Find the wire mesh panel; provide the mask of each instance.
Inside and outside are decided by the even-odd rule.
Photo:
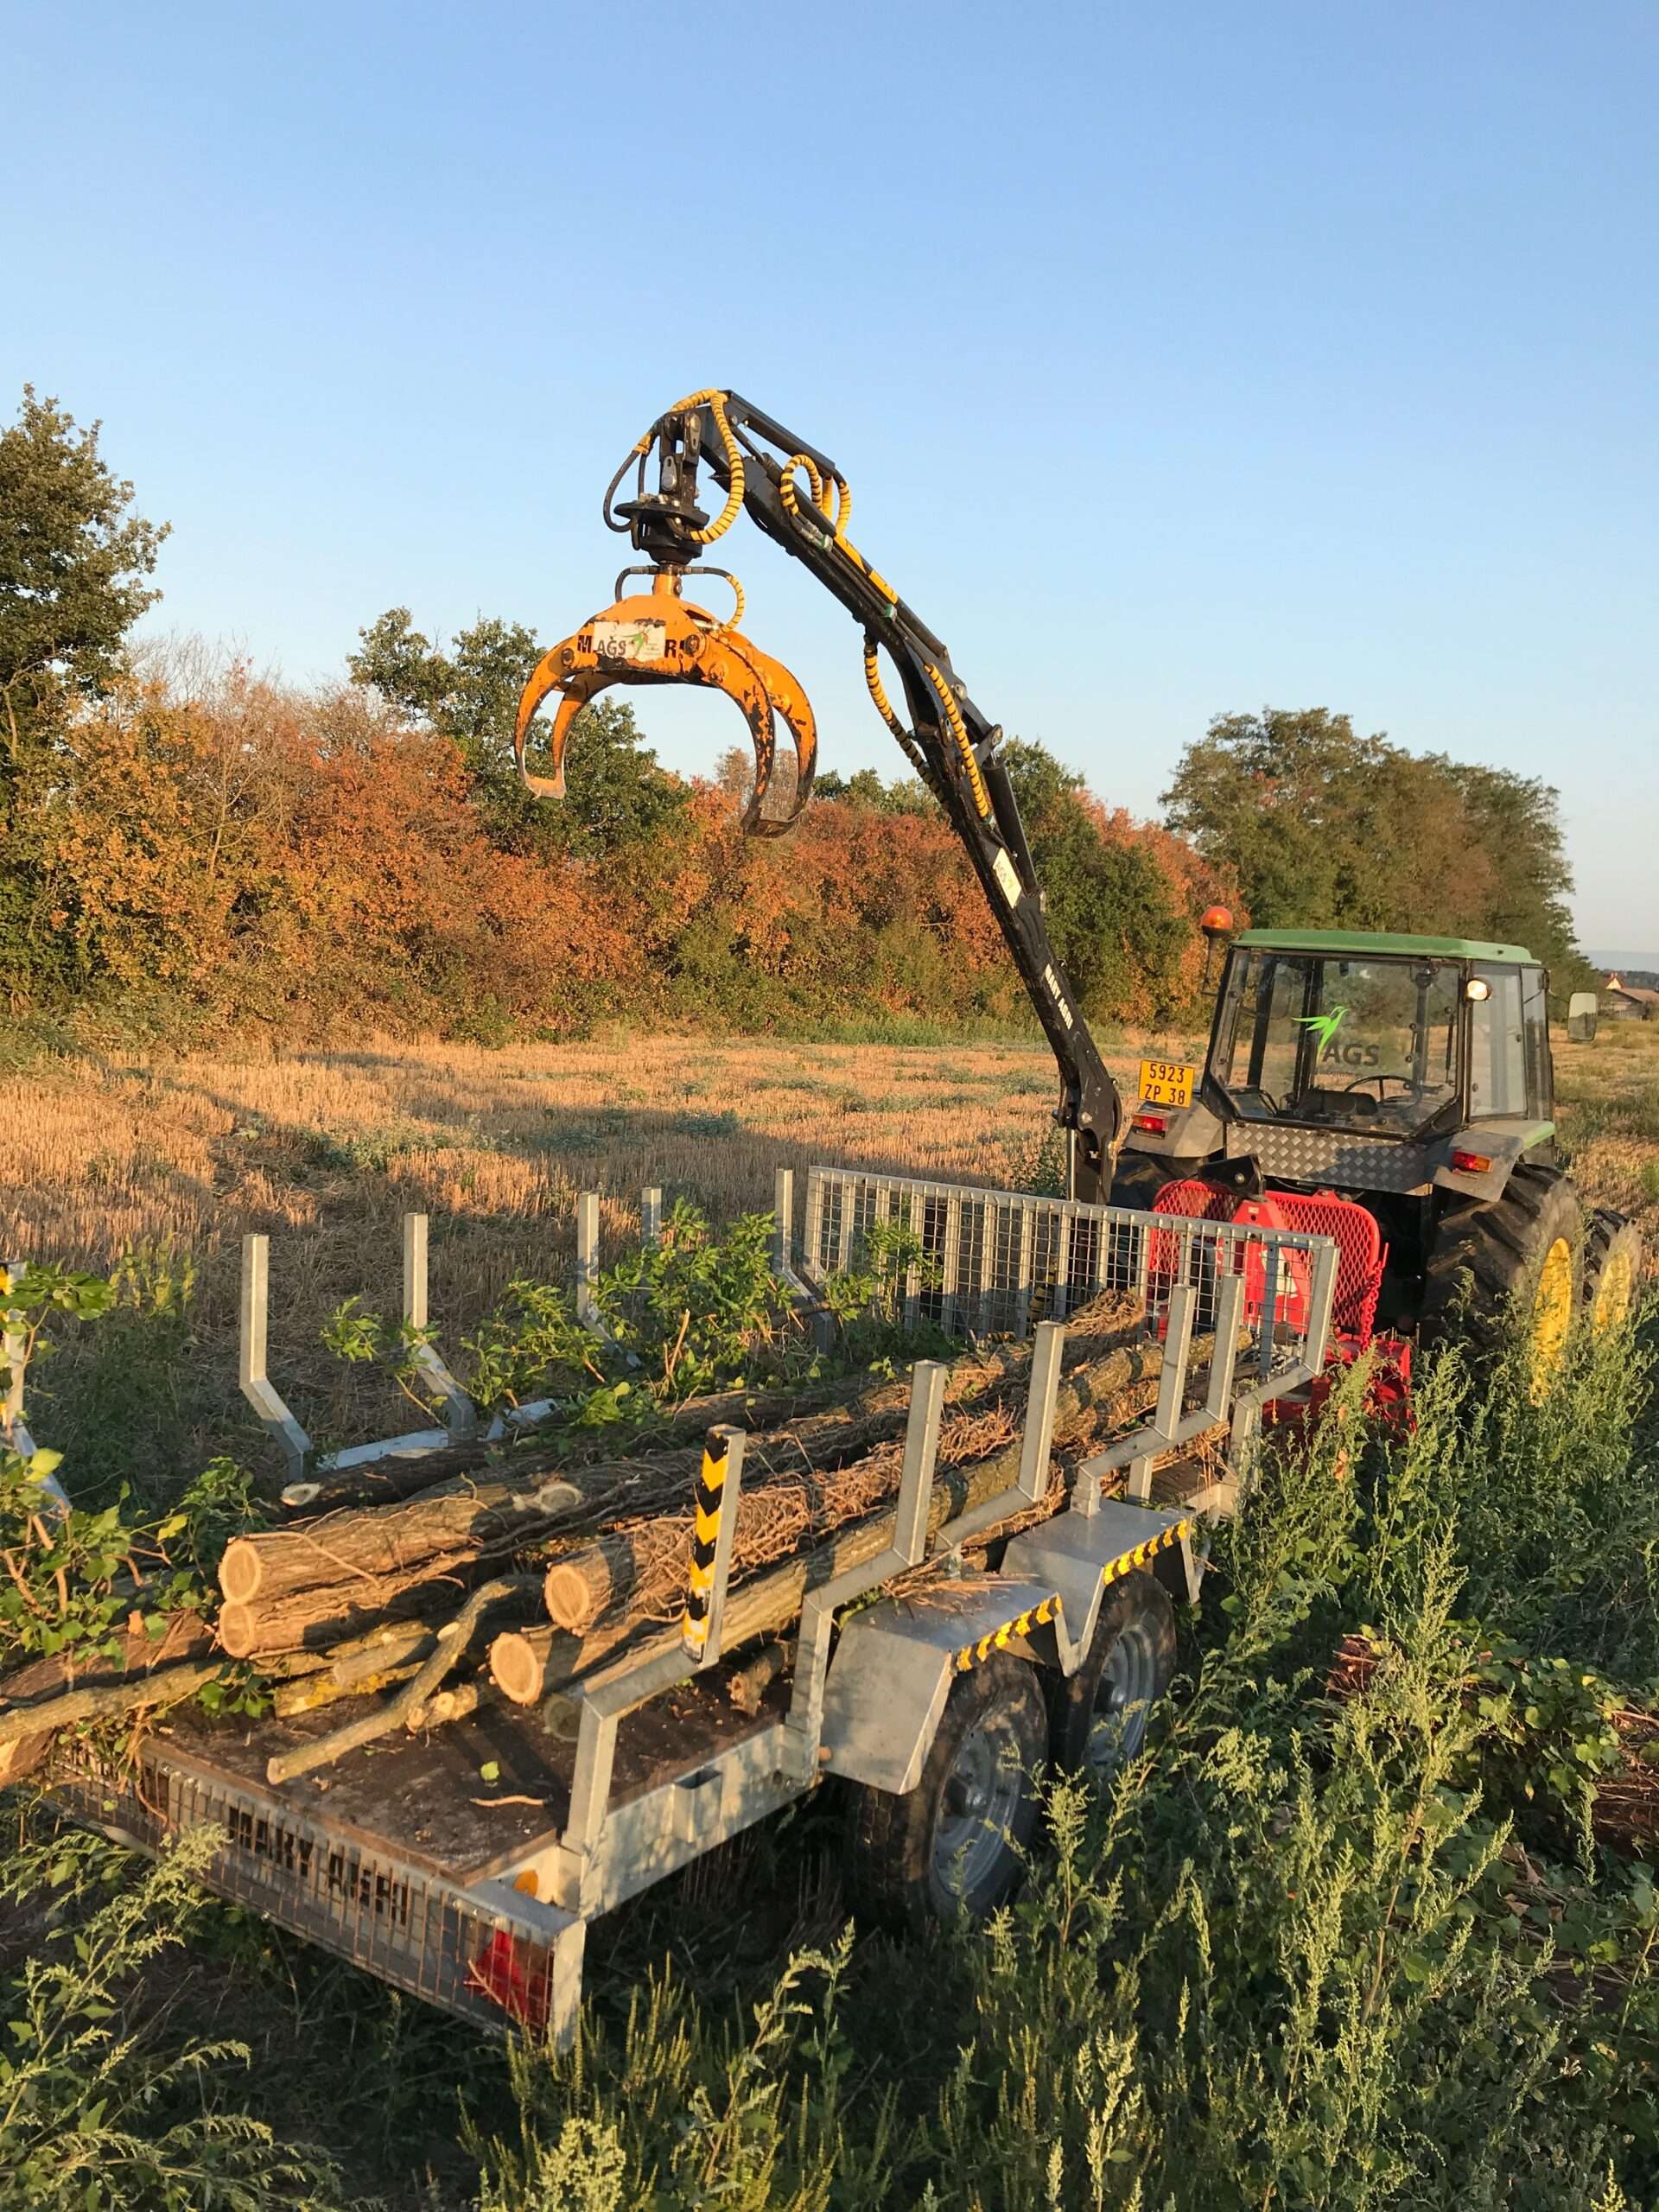
[[[1174,1287],[1188,1284],[1195,1293],[1194,1328],[1213,1327],[1218,1285],[1230,1275],[1244,1278],[1243,1374],[1262,1380],[1324,1357],[1316,1284],[1335,1250],[1329,1239],[1244,1222],[1202,1220],[816,1165],[808,1170],[803,1273],[822,1292],[834,1276],[871,1272],[898,1288],[908,1320],[929,1319],[951,1335],[1023,1336],[1042,1319],[1063,1319],[1103,1292],[1119,1292],[1135,1301],[1149,1334],[1159,1333]]]
[[[222,1839],[202,1878],[220,1897],[244,1904],[381,1978],[486,2029],[505,2031],[517,2009],[503,1982],[531,1989],[551,1980],[545,1931],[469,1909],[444,1882],[245,1793],[220,1778],[207,1779],[149,1754],[132,1770],[107,1768],[79,1747],[51,1779],[51,1797],[72,1817],[155,1853],[169,1837],[209,1825]]]

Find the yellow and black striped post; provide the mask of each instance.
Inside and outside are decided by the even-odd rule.
[[[721,1618],[735,1522],[744,1432],[724,1425],[709,1430],[694,1495],[694,1523],[686,1599],[682,1624],[682,1642],[687,1655],[699,1665],[710,1664],[720,1656]]]

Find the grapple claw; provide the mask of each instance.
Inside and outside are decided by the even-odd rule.
[[[690,683],[721,690],[739,705],[749,726],[756,762],[754,788],[744,821],[745,830],[772,836],[791,829],[810,795],[817,756],[815,718],[803,690],[787,670],[705,610],[683,600],[677,571],[655,571],[651,591],[620,598],[543,656],[524,688],[516,716],[513,749],[521,781],[536,796],[557,799],[565,794],[564,752],[576,715],[601,691],[616,683]],[[787,816],[766,818],[760,811],[773,773],[778,716],[790,730],[798,764],[796,791]],[[526,765],[529,726],[544,699],[556,690],[562,695],[549,740],[551,776],[533,775]]]

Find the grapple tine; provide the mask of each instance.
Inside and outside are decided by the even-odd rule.
[[[559,799],[565,796],[564,753],[574,720],[599,692],[616,683],[690,683],[721,690],[736,702],[748,724],[755,758],[755,779],[742,827],[753,834],[777,836],[792,826],[810,794],[817,758],[816,722],[803,690],[790,672],[731,627],[681,599],[677,573],[664,570],[653,575],[652,592],[620,599],[543,657],[523,690],[515,720],[514,753],[520,780],[536,796]],[[767,820],[761,810],[774,773],[777,716],[784,719],[794,744],[798,771],[795,798],[786,816]],[[531,722],[544,700],[556,690],[562,696],[550,736],[550,777],[531,773],[525,752]]]
[[[803,689],[787,669],[745,639],[745,648],[765,684],[772,709],[789,729],[796,753],[797,774],[794,798],[786,815],[762,820],[757,815],[747,825],[757,835],[773,836],[786,834],[798,819],[809,798],[816,772],[817,743],[815,715]]]

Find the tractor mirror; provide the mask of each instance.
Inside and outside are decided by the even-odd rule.
[[[1588,1042],[1596,1037],[1598,1027],[1599,1004],[1597,993],[1579,991],[1570,997],[1568,1010],[1567,1033],[1570,1041]]]

